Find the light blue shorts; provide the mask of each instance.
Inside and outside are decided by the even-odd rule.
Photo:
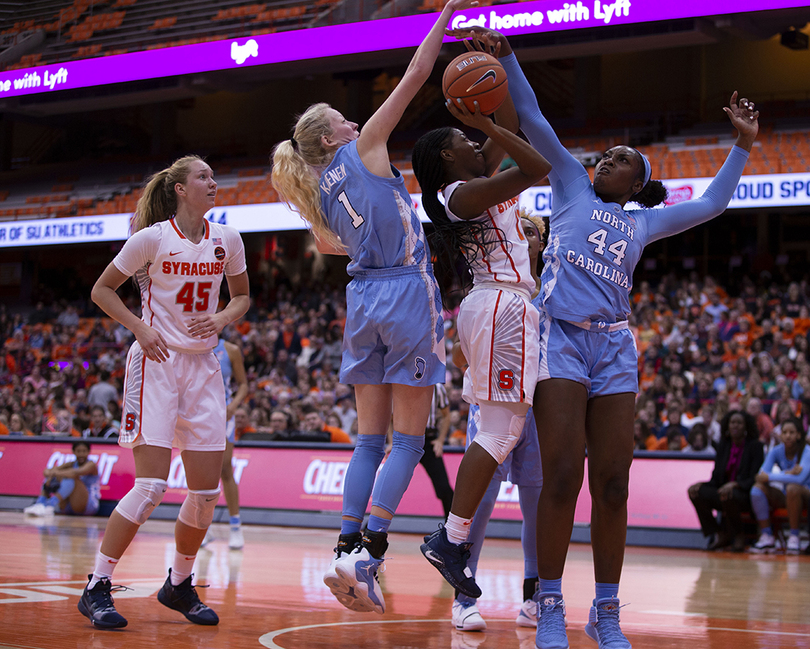
[[[504,461],[496,470],[493,478],[499,481],[508,481],[516,485],[527,487],[542,487],[543,483],[540,450],[533,409],[529,408],[521,435],[516,445]],[[466,444],[467,449],[474,439],[479,427],[479,405],[471,404],[469,409],[467,431],[467,440]]]
[[[340,382],[346,384],[400,384],[425,387],[444,382],[446,372],[443,323],[439,290],[430,267],[404,266],[356,273],[347,287],[347,319],[344,334]]]
[[[588,398],[629,392],[638,394],[638,356],[634,337],[629,328],[622,328],[615,331],[603,331],[594,325],[592,330],[585,329],[573,323],[553,318],[541,310],[540,317],[540,354],[538,382],[551,378],[569,379],[583,384],[588,391]]]

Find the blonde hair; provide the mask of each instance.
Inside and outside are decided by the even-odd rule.
[[[339,247],[344,248],[335,233],[330,230],[322,210],[318,179],[311,167],[322,168],[330,163],[335,153],[335,149],[326,149],[322,143],[322,137],[331,135],[332,131],[327,112],[331,107],[328,103],[318,103],[311,106],[297,118],[293,138],[279,143],[274,149],[272,156],[273,167],[271,181],[280,198],[307,222],[318,239]]]
[[[167,220],[176,214],[177,208],[177,196],[175,190],[175,183],[185,183],[190,172],[192,163],[204,160],[198,155],[187,155],[175,161],[171,166],[156,173],[149,178],[137,203],[134,217],[132,221],[132,234],[156,223]]]
[[[520,218],[524,218],[532,222],[537,229],[539,238],[542,240],[545,234],[546,228],[544,220],[541,217],[531,213],[528,209],[520,207],[518,213]]]

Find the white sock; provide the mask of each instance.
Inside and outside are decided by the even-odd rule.
[[[111,578],[115,568],[119,560],[105,555],[98,551],[97,553],[95,565],[92,577],[88,585],[88,590],[92,589],[102,578]]]
[[[466,542],[469,534],[472,518],[465,519],[450,513],[445,524],[448,540],[457,545]]]
[[[175,555],[170,578],[172,586],[177,586],[180,584],[192,574],[195,558],[196,560],[196,555],[184,555],[175,550]]]

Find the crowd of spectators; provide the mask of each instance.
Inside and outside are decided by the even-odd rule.
[[[719,438],[719,421],[730,409],[741,408],[756,417],[762,443],[769,448],[778,442],[781,422],[797,416],[806,430],[810,396],[810,368],[807,357],[810,322],[806,280],[778,284],[765,274],[756,281],[745,278],[737,295],[731,295],[710,277],[676,277],[673,273],[654,286],[643,281],[634,289],[631,322],[639,350],[640,391],[637,399],[636,448],[643,450],[671,450],[711,454]],[[347,443],[356,437],[356,416],[352,388],[338,383],[342,336],[346,313],[343,289],[307,287],[296,290],[281,286],[263,308],[255,308],[222,334],[243,349],[250,394],[237,413],[237,435],[242,439],[304,439]],[[35,435],[64,434],[108,438],[119,424],[125,356],[133,338],[127,330],[88,307],[64,302],[38,305],[26,316],[0,308],[0,433]],[[458,369],[448,365],[447,386],[451,410],[451,432],[447,443],[463,445],[468,408],[461,398],[462,378]],[[445,321],[448,345],[455,337],[455,313],[448,312]]]

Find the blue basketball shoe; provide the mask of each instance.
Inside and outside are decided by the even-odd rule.
[[[445,527],[440,524],[439,529],[431,534],[424,537],[424,542],[420,548],[423,554],[430,563],[439,570],[449,584],[463,594],[474,599],[481,597],[482,592],[475,581],[467,564],[470,554],[471,543],[454,544],[448,540]]]
[[[537,616],[536,647],[540,649],[568,649],[569,645],[566,631],[565,612],[565,605],[561,593],[536,592],[534,599],[537,604]]]
[[[589,621],[585,628],[586,634],[598,643],[600,649],[631,649],[631,644],[624,635],[621,630],[619,622],[619,611],[621,607],[618,598],[612,597],[594,601],[594,605],[590,608]]]

